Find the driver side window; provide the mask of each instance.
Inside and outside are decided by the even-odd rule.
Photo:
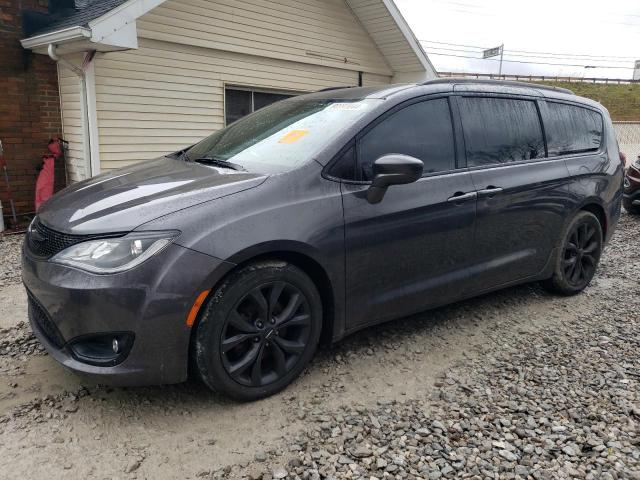
[[[443,98],[420,102],[410,105],[388,116],[366,133],[360,140],[358,144],[358,164],[359,175],[362,180],[372,180],[373,174],[373,162],[382,156],[388,154],[405,154],[419,159],[424,162],[424,174],[428,174],[455,169],[455,155],[453,131],[451,116],[448,100]]]

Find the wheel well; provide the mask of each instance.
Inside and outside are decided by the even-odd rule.
[[[606,216],[604,208],[600,205],[595,203],[591,203],[582,207],[581,210],[590,212],[596,216],[601,226],[603,233],[603,238],[606,238],[607,230],[607,223]]]
[[[323,313],[323,321],[320,340],[323,343],[330,343],[333,336],[333,332],[335,312],[335,301],[331,283],[327,274],[323,267],[317,262],[309,256],[295,252],[287,251],[276,251],[259,255],[245,260],[236,266],[221,279],[211,292],[214,293],[220,283],[229,275],[241,268],[249,264],[261,261],[270,260],[278,260],[287,262],[299,268],[309,276],[316,286],[321,296]]]

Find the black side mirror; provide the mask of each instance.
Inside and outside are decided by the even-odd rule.
[[[398,154],[390,154],[381,157],[376,160],[373,165],[373,181],[367,192],[367,199],[369,203],[374,204],[379,203],[383,198],[389,186],[412,183],[420,179],[423,173],[424,165],[422,161],[416,158],[410,156]]]

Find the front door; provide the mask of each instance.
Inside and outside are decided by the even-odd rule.
[[[405,154],[421,159],[425,165],[424,177],[412,184],[391,186],[380,204],[370,204],[366,199],[367,185],[347,183],[342,184],[345,226],[346,268],[346,307],[349,329],[414,313],[429,307],[459,299],[472,246],[476,204],[475,193],[469,172],[456,169],[453,128],[447,97],[415,103],[395,109],[356,139],[357,162],[360,180],[371,180],[373,161],[383,155],[393,153]]]
[[[537,101],[518,98],[505,98],[464,96],[457,98],[465,142],[467,163],[478,194],[473,273],[471,292],[477,293],[538,275],[545,267],[561,232],[565,217],[568,171],[563,159],[547,159]]]

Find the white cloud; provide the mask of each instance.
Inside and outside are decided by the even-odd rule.
[[[514,74],[554,75],[620,78],[631,78],[634,59],[640,59],[640,0],[610,0],[604,3],[591,0],[539,0],[535,2],[492,0],[395,0],[398,6],[419,39],[490,48],[505,43],[505,60],[511,60],[579,65],[567,66],[503,63],[503,73]],[[452,45],[423,44],[431,60],[439,71],[467,71],[487,73],[498,73],[498,61],[457,58],[452,55],[480,56],[463,50],[476,50]],[[550,56],[528,57],[515,56],[512,50],[606,56],[602,59],[582,57]],[[593,66],[608,65],[626,67],[631,69],[584,68],[584,65]]]

